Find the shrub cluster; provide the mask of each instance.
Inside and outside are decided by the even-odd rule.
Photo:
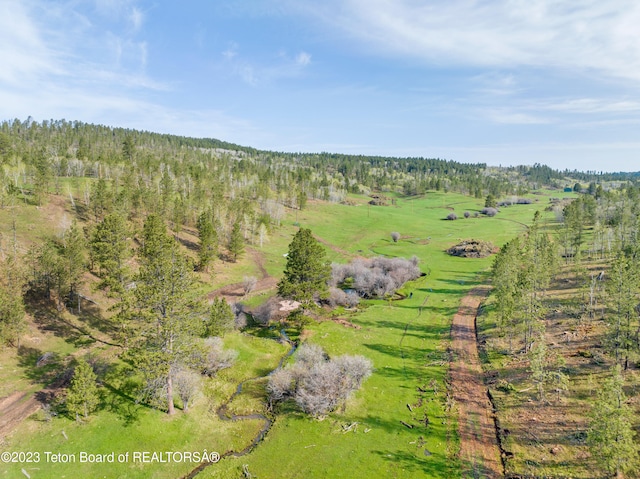
[[[457,214],[452,212],[445,218],[448,220],[456,220],[458,219]]]
[[[331,307],[340,306],[349,307],[349,308],[357,306],[359,304],[360,298],[358,294],[354,291],[347,292],[339,288],[334,287],[330,287],[328,301]]]
[[[491,217],[495,216],[498,212],[498,209],[491,207],[486,207],[481,210],[481,214]]]
[[[505,200],[501,201],[496,205],[499,207],[505,207],[510,206],[516,204],[532,204],[534,200],[527,198],[512,198]]]
[[[222,337],[209,337],[204,340],[206,356],[203,358],[202,373],[208,376],[214,376],[219,371],[231,367],[235,362],[238,356],[238,352],[236,350],[224,349]]]
[[[320,346],[304,343],[297,351],[294,364],[287,367],[276,370],[269,378],[267,389],[272,404],[288,399],[293,398],[298,406],[306,413],[316,417],[320,417],[333,410],[359,388],[364,380],[371,375],[372,369],[371,361],[362,356],[353,356],[343,355],[330,360]]]
[[[418,278],[421,274],[418,264],[418,258],[414,256],[408,260],[404,258],[388,258],[380,257],[369,259],[357,259],[347,264],[332,264],[332,273],[329,283],[330,288],[338,288],[353,289],[359,296],[368,298],[377,297],[381,298],[393,293],[406,282]],[[339,293],[335,292],[333,299],[337,304],[349,305],[337,302],[343,298],[347,303],[354,300],[345,293],[345,298],[339,297]]]

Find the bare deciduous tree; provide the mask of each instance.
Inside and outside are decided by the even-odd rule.
[[[184,367],[176,367],[172,372],[173,380],[173,384],[183,404],[183,412],[188,412],[190,406],[197,395],[200,391],[201,380],[201,376],[191,369]]]
[[[224,349],[222,337],[212,337],[205,339],[204,343],[207,351],[205,362],[202,369],[203,374],[210,376],[214,376],[219,371],[231,367],[235,362],[238,356],[238,352],[234,350]]]
[[[245,296],[251,293],[254,289],[257,283],[257,278],[253,276],[245,276],[243,279],[243,284],[242,282],[244,294]]]

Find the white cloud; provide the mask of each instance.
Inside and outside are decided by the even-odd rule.
[[[433,0],[426,3],[412,0],[328,0],[321,3],[309,0],[278,0],[292,10],[313,16],[342,30],[344,34],[358,39],[379,52],[416,58],[432,64],[453,65],[472,65],[486,67],[550,67],[603,73],[610,76],[640,80],[640,36],[637,32],[640,21],[640,4],[634,0],[581,0],[501,0],[481,1],[459,0]]]
[[[234,42],[232,42],[225,51],[222,52],[223,57],[227,60],[231,60],[237,56],[238,54],[238,44]]]
[[[44,74],[62,74],[64,69],[60,66],[58,55],[48,47],[39,30],[30,19],[28,10],[22,2],[15,0],[0,3],[0,81],[12,85],[22,85],[37,76]]]
[[[231,43],[227,49],[221,53],[233,73],[241,78],[243,82],[253,87],[287,78],[293,78],[299,76],[305,68],[311,64],[311,54],[303,51],[292,57],[285,51],[280,51],[271,58],[266,58],[248,59],[248,56],[241,56],[239,53],[239,46],[235,43]]]
[[[506,108],[502,108],[498,109],[491,109],[484,114],[492,121],[496,123],[525,125],[544,124],[550,123],[553,121],[548,118],[535,115],[530,113],[514,111]]]
[[[296,57],[295,59],[295,63],[301,66],[306,66],[310,64],[311,62],[311,55],[308,53],[304,52],[300,52]]]
[[[138,8],[137,7],[133,7],[130,12],[129,17],[130,21],[132,24],[134,31],[136,31],[140,29],[144,20],[144,15],[142,11]]]

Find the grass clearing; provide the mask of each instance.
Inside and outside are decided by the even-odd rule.
[[[461,240],[474,238],[500,245],[522,231],[540,205],[517,205],[504,210],[496,218],[462,218],[463,211],[480,211],[483,202],[459,194],[429,193],[424,197],[398,198],[395,206],[368,206],[362,197],[355,197],[357,206],[311,202],[306,210],[297,212],[297,222],[322,240],[331,260],[345,262],[356,256],[420,257],[422,271],[428,274],[405,286],[402,291],[413,296],[400,301],[366,301],[357,312],[337,312],[360,329],[350,328],[328,319],[308,325],[303,337],[324,347],[330,355],[361,354],[373,360],[375,372],[349,401],[344,412],[336,411],[320,422],[303,416],[292,404],[284,404],[278,411],[275,422],[264,441],[248,455],[238,459],[228,458],[205,469],[199,477],[241,477],[244,465],[257,477],[459,477],[456,414],[446,401],[447,349],[451,320],[462,296],[483,279],[478,275],[489,268],[492,258],[470,259],[447,256],[444,250]],[[5,442],[10,451],[51,451],[77,454],[82,450],[93,453],[137,451],[142,447],[150,451],[182,451],[204,449],[221,452],[245,448],[262,426],[261,420],[221,421],[214,411],[235,392],[239,382],[267,375],[286,353],[288,347],[276,342],[277,330],[263,330],[225,336],[225,346],[240,351],[237,364],[207,382],[204,396],[198,400],[189,414],[171,417],[135,403],[129,395],[124,373],[105,390],[104,408],[84,426],[61,416],[47,422],[36,417],[24,422]],[[290,215],[258,250],[264,257],[264,267],[270,275],[280,277],[285,263],[284,254],[298,226]],[[192,464],[128,464],[109,465],[110,477],[179,477],[196,466]],[[264,413],[264,379],[248,381],[228,408],[229,413]],[[103,465],[75,463],[27,469],[31,477],[94,477],[107,470]],[[215,265],[212,289],[257,273],[248,253],[238,264]],[[0,474],[19,474],[20,468],[1,465]],[[461,219],[454,221],[443,220],[452,208]],[[389,233],[399,231],[402,238],[394,244]],[[249,301],[259,303],[267,297],[256,295]],[[272,339],[255,337],[252,332]]]

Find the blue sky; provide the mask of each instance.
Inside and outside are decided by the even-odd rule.
[[[436,157],[497,165],[544,163],[556,168],[605,171],[640,171],[640,4],[635,0],[331,0],[67,0],[0,0],[0,119],[65,119],[199,137],[210,137],[270,150]]]

